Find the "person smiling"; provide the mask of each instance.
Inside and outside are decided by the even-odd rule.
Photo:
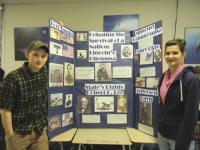
[[[43,42],[37,40],[31,42],[29,46],[25,55],[27,59],[23,66],[12,72],[7,75],[3,81],[0,96],[0,107],[2,110],[1,114],[2,116],[2,121],[5,132],[6,150],[48,150],[48,138],[46,133],[47,119],[47,92],[48,78],[47,65],[49,49]]]
[[[186,42],[182,39],[174,39],[166,42],[164,56],[165,60],[168,65],[168,70],[164,72],[159,82],[158,86],[160,102],[160,110],[158,118],[158,143],[161,150],[194,150],[195,148],[193,137],[194,129],[198,119],[198,103],[200,100],[200,83],[198,79],[195,75],[195,71],[194,68],[183,65],[184,59],[186,55],[185,48]]]

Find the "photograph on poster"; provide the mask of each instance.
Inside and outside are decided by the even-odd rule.
[[[159,80],[159,78],[157,77],[147,77],[146,80],[146,88],[157,88]]]
[[[107,124],[127,124],[127,114],[107,114]]]
[[[55,39],[59,41],[60,41],[61,37],[61,34],[59,30],[52,28],[50,28],[50,38]]]
[[[133,59],[133,45],[121,45],[121,58],[124,59]]]
[[[147,51],[140,53],[140,63],[141,65],[146,64],[153,64],[153,52],[151,51]]]
[[[49,63],[49,86],[52,87],[63,86],[63,64],[61,64]]]
[[[135,87],[145,87],[145,78],[143,77],[136,77],[135,80]]]
[[[112,73],[113,71],[113,78],[132,78],[132,67],[130,66],[113,66],[112,70],[113,69]]]
[[[77,33],[76,36],[76,40],[82,42],[83,41],[87,41],[87,33]]]
[[[63,93],[55,93],[57,94],[52,94],[50,95],[50,99],[51,107],[53,107],[63,105]]]
[[[65,101],[65,108],[71,107],[72,106],[72,102],[73,96],[72,94],[66,94]]]
[[[77,50],[77,58],[80,59],[86,59],[87,57],[87,51],[85,50]]]
[[[73,112],[69,112],[69,113],[62,114],[62,127],[63,127],[73,124]]]
[[[64,86],[73,86],[74,84],[74,64],[69,63],[65,63],[64,66]]]
[[[140,15],[132,15],[108,15],[104,16],[104,31],[132,31],[137,29],[138,28],[139,16]]]
[[[49,118],[48,131],[52,131],[58,128],[61,128],[61,116],[59,115],[57,115]]]
[[[160,62],[162,57],[162,54],[160,49],[156,50],[154,52],[154,62]]]
[[[18,61],[26,60],[25,56],[24,54],[27,49],[27,47],[30,43],[31,41],[36,40],[40,40],[42,41],[48,46],[49,39],[48,34],[49,34],[48,27],[17,27],[18,28],[14,28],[14,38],[15,56],[15,60]]]
[[[91,97],[89,96],[78,96],[78,112],[81,113],[91,113]]]
[[[82,117],[82,123],[101,123],[100,115],[93,115],[95,114],[91,115],[87,115],[83,114]]]
[[[75,79],[78,80],[90,80],[94,79],[94,67],[75,67]]]
[[[61,44],[50,41],[50,54],[59,55],[57,56],[62,56],[63,54],[63,46]]]
[[[95,108],[95,112],[114,112],[114,97],[112,96],[95,96],[94,101]]]
[[[143,102],[139,102],[139,122],[140,122],[147,125],[152,126],[152,103]]]
[[[184,60],[184,63],[187,64],[200,64],[200,58],[199,60],[200,56],[200,27],[188,27],[186,28],[185,29],[185,34],[184,34],[186,42],[186,48],[185,46],[186,52],[186,56]]]
[[[112,80],[111,76],[112,77],[111,67],[111,63],[95,63],[95,81],[106,82],[106,81],[110,81]]]
[[[121,95],[117,96],[117,112],[122,113],[126,113],[127,111],[127,96],[125,95]]]

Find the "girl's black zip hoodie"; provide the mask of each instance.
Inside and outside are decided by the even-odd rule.
[[[176,141],[175,150],[188,150],[188,148],[192,140],[194,131],[198,118],[198,106],[200,99],[200,82],[196,75],[195,76],[195,71],[193,67],[185,67],[183,70],[177,77],[171,85],[168,90],[167,95],[166,94],[164,105],[160,97],[160,110],[158,118],[158,132],[162,135],[167,138],[173,139]],[[163,75],[160,80],[158,86],[158,90],[160,94],[160,89],[163,79],[164,75]]]

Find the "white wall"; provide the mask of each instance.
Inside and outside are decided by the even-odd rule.
[[[107,2],[99,0],[99,2],[77,2],[59,3],[37,4],[5,5],[4,16],[4,27],[3,31],[4,35],[3,40],[3,44],[2,65],[6,72],[7,73],[21,66],[23,62],[14,60],[14,27],[35,27],[48,26],[48,22],[49,18],[53,18],[57,20],[62,20],[65,24],[65,25],[73,30],[86,30],[103,31],[103,15],[118,15],[135,14],[139,14],[139,26],[141,27],[149,24],[159,20],[163,20],[163,25],[164,29],[163,36],[163,44],[169,39],[173,39],[175,19],[176,5],[176,0],[127,0],[115,1],[115,0]],[[180,2],[179,13],[177,27],[177,37],[184,38],[184,27],[200,27],[199,11],[200,5],[200,0],[179,0]],[[166,65],[163,66],[166,68]]]

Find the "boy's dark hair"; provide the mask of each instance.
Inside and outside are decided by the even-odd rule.
[[[167,41],[165,45],[165,51],[168,46],[178,45],[182,53],[184,53],[185,49],[186,41],[183,39],[174,39]]]

